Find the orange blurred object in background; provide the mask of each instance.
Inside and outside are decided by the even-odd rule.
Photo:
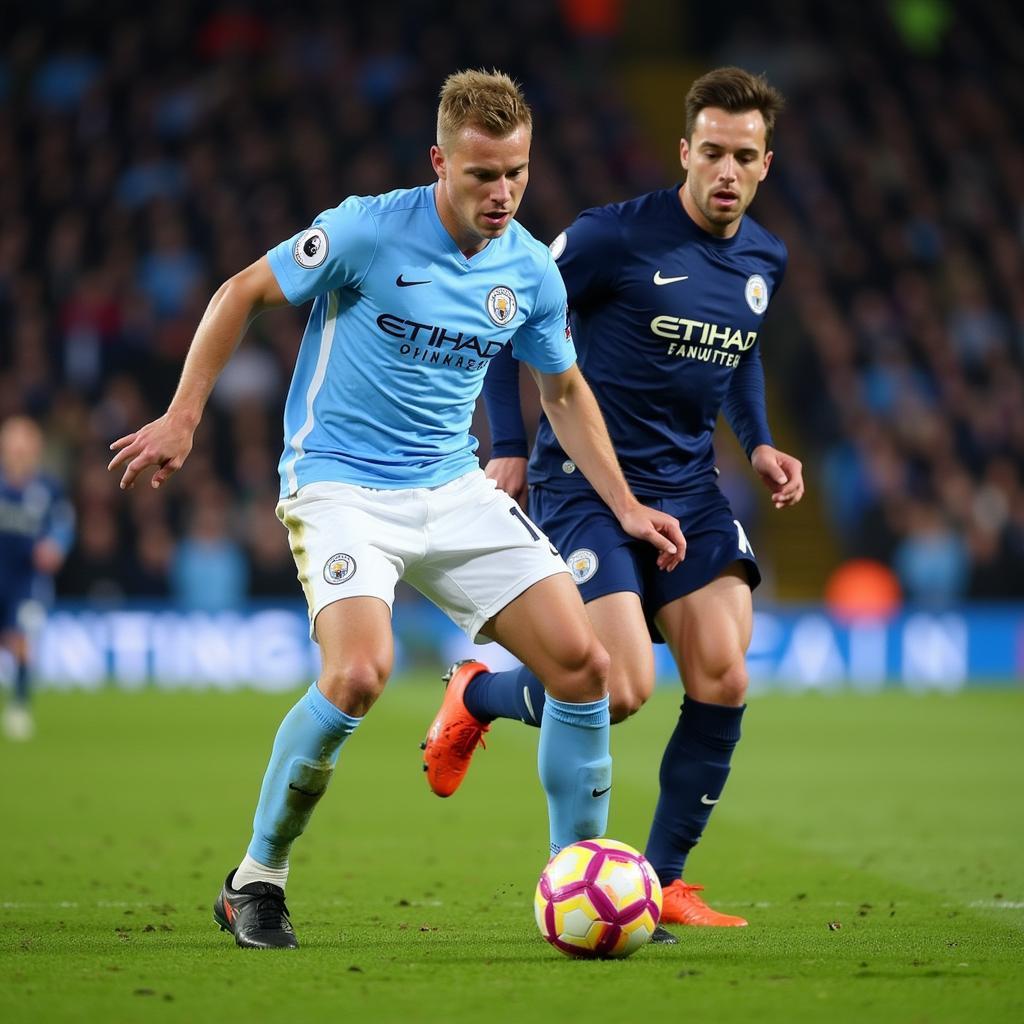
[[[844,563],[831,573],[826,583],[824,595],[826,605],[831,613],[841,620],[846,621],[866,619],[886,619],[898,612],[902,604],[902,592],[896,576],[890,568],[882,563],[869,559],[854,559]]]

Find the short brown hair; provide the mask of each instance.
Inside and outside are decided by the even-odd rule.
[[[740,113],[757,109],[762,114],[766,129],[765,140],[766,150],[770,148],[776,117],[786,104],[782,93],[768,83],[764,75],[755,75],[739,67],[728,66],[713,70],[700,77],[691,85],[685,100],[686,123],[684,137],[689,141],[697,117],[703,108],[712,107],[720,108],[730,113]]]
[[[522,125],[532,130],[532,116],[519,85],[509,76],[496,70],[489,72],[482,70],[459,71],[448,76],[441,90],[437,118],[437,144],[443,148],[468,123],[497,138],[505,138]]]

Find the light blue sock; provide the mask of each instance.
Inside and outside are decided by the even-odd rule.
[[[255,861],[277,869],[286,865],[291,844],[303,831],[313,810],[329,783],[342,745],[363,719],[346,715],[325,697],[314,682],[284,718],[276,735],[269,763],[263,780],[248,853]]]
[[[611,783],[611,759],[609,755],[609,704],[607,696],[598,701],[586,703],[570,703],[557,700],[548,695],[542,715],[538,753],[539,774],[547,796],[552,856],[570,843],[603,835],[607,825]]]

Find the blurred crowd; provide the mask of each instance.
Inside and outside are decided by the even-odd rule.
[[[437,91],[448,72],[464,66],[497,66],[522,80],[538,124],[522,222],[541,239],[551,239],[586,206],[617,200],[672,181],[615,85],[613,24],[585,19],[588,4],[547,2],[339,5],[318,0],[291,14],[268,6],[176,4],[100,22],[83,3],[62,3],[13,23],[0,48],[0,417],[26,411],[45,424],[49,463],[64,480],[78,510],[78,540],[58,582],[62,595],[102,599],[173,597],[188,608],[216,608],[250,597],[299,594],[284,531],[274,518],[282,407],[307,310],[282,309],[259,317],[214,392],[186,471],[157,493],[144,484],[123,496],[105,469],[109,442],[162,412],[205,304],[218,284],[346,196],[428,183]],[[768,74],[790,99],[775,140],[776,162],[752,212],[791,248],[789,276],[769,319],[765,359],[845,554],[875,556],[895,568],[910,599],[929,602],[1020,596],[1024,557],[1024,146],[1018,126],[1024,114],[1024,30],[1007,2],[979,0],[962,19],[954,6],[935,0],[932,19],[906,18],[906,2],[820,5],[802,1],[772,6],[739,4],[726,35],[706,11],[690,22],[694,68],[731,61]]]

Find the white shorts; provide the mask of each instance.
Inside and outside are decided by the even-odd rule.
[[[548,539],[509,496],[478,469],[436,488],[381,490],[335,482],[319,482],[303,486],[295,496],[282,499],[275,510],[285,526],[309,609],[311,635],[315,640],[315,618],[325,606],[342,599],[359,596],[377,597],[392,609],[397,582],[402,578],[444,611],[472,640],[487,642],[477,634],[484,624],[534,583],[569,569]]]

